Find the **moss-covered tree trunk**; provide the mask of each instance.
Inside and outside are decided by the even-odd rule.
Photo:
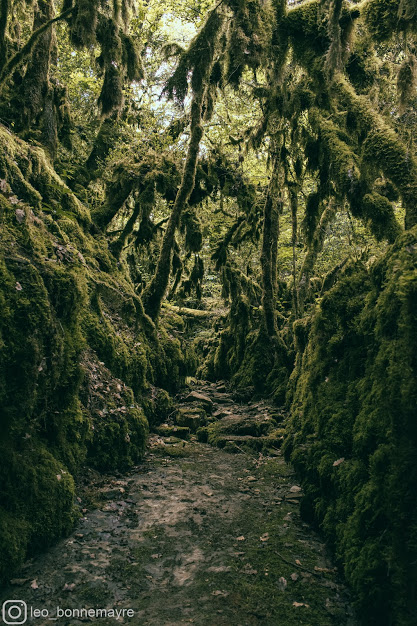
[[[15,69],[30,56],[31,53],[42,34],[46,32],[56,23],[70,17],[74,10],[74,7],[70,7],[57,16],[41,24],[32,34],[24,46],[15,54],[7,60],[1,68],[0,73],[0,94],[6,83],[11,77]],[[2,0],[2,5],[6,6],[5,0]],[[7,26],[7,21],[5,27]]]
[[[298,291],[297,288],[297,274],[296,267],[297,265],[296,248],[298,237],[297,233],[298,229],[298,188],[291,187],[289,189],[291,212],[292,240],[292,267],[293,311],[295,318],[297,319],[299,315]]]
[[[9,6],[9,0],[1,0],[0,5],[0,67],[4,67],[3,66],[6,60],[6,36],[8,20]]]
[[[215,59],[216,45],[219,35],[222,31],[221,25],[223,21],[219,17],[217,27],[213,29],[211,41],[204,42],[207,48],[204,52],[204,62],[197,65],[194,70],[192,81],[193,93],[191,107],[190,139],[185,163],[181,181],[163,239],[156,271],[151,281],[143,294],[143,300],[146,313],[154,320],[158,317],[163,299],[167,290],[171,268],[171,260],[174,246],[176,229],[179,225],[180,217],[187,204],[194,187],[200,142],[203,136],[203,119],[207,105],[206,97],[209,87],[209,82]]]
[[[263,317],[266,330],[269,336],[275,336],[277,331],[276,324],[275,302],[277,286],[277,250],[279,231],[279,215],[282,202],[278,185],[280,166],[279,162],[275,162],[273,168],[264,208],[263,232],[261,258],[262,278],[262,286],[263,290],[262,295]]]
[[[323,249],[327,226],[335,216],[336,210],[336,202],[330,197],[323,211],[310,243],[307,248],[306,254],[300,272],[300,277],[297,290],[298,310],[300,317],[303,313],[305,304],[310,288],[310,281],[313,270],[319,254]]]
[[[202,113],[206,89],[204,86],[200,92],[194,94],[191,109],[191,134],[181,184],[176,197],[163,239],[159,258],[155,274],[145,292],[143,298],[146,312],[153,320],[158,317],[162,301],[168,285],[171,266],[171,258],[174,244],[175,232],[179,224],[181,213],[186,206],[194,186],[200,142],[203,136]]]

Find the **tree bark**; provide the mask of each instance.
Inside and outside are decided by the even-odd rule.
[[[181,182],[167,226],[162,243],[160,254],[155,274],[143,295],[143,299],[146,313],[153,319],[157,318],[160,311],[162,300],[165,294],[168,284],[171,266],[171,259],[174,242],[175,232],[179,224],[180,216],[188,201],[194,186],[199,148],[203,133],[203,128],[201,122],[204,99],[206,88],[205,85],[200,93],[194,94],[191,109],[191,135]]]
[[[275,161],[264,207],[263,237],[262,242],[261,260],[262,276],[262,301],[264,321],[267,333],[271,337],[277,334],[275,303],[277,284],[277,245],[279,233],[279,214],[281,209],[282,201],[279,194],[278,183],[280,166],[279,162]]]
[[[214,34],[214,39],[206,44],[211,53],[204,67],[199,66],[197,70],[194,69],[192,82],[193,92],[191,107],[191,118],[190,139],[185,163],[181,181],[163,239],[158,262],[155,274],[143,294],[143,300],[146,313],[154,320],[158,317],[168,285],[171,268],[171,260],[175,238],[175,233],[179,223],[181,214],[187,204],[194,187],[200,142],[203,136],[203,129],[202,122],[209,79],[214,63],[216,45],[219,35],[222,31],[222,27],[219,27]],[[198,72],[198,78],[194,75]]]
[[[319,254],[322,250],[327,226],[334,217],[336,210],[336,203],[332,197],[327,202],[327,204],[322,213],[318,224],[314,233],[312,242],[307,251],[300,273],[300,277],[298,285],[298,293],[299,315],[303,315],[304,308],[310,285],[311,274]]]

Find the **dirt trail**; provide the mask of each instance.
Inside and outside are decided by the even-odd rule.
[[[147,459],[126,476],[99,478],[81,495],[84,514],[72,536],[60,542],[46,553],[27,563],[20,574],[1,595],[1,601],[19,598],[28,605],[28,624],[71,626],[89,622],[99,625],[130,624],[134,626],[178,626],[182,624],[244,626],[255,624],[288,626],[303,624],[309,626],[356,625],[347,594],[320,538],[299,518],[299,502],[301,491],[290,468],[285,464],[275,443],[279,435],[274,410],[264,403],[236,404],[222,385],[206,385],[196,391],[204,398],[188,398],[177,421],[191,423],[193,431],[204,420],[202,406],[209,413],[207,430],[198,430],[199,438],[211,440],[225,449],[198,442],[195,434],[188,435],[187,426],[167,425],[161,429],[168,437],[152,435]],[[189,439],[184,441],[171,435],[173,431]],[[239,455],[225,452],[235,445]],[[112,611],[126,611],[118,620]]]

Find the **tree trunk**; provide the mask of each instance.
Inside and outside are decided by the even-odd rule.
[[[9,7],[9,0],[1,0],[0,5],[0,11],[1,9],[0,18],[0,69],[4,66],[7,57],[6,34],[8,21]]]
[[[282,201],[279,194],[278,183],[280,164],[275,161],[264,207],[263,237],[262,242],[261,262],[262,274],[262,285],[263,289],[262,298],[264,321],[267,333],[271,337],[277,335],[275,306],[275,302],[277,286],[277,245],[279,233],[279,214],[281,209]]]
[[[162,243],[160,254],[155,274],[143,295],[143,299],[146,313],[154,320],[158,317],[160,309],[168,284],[171,266],[171,259],[174,242],[175,232],[179,224],[180,216],[188,201],[194,186],[199,148],[203,133],[203,128],[201,122],[206,86],[198,93],[194,94],[191,109],[191,135],[185,164],[181,182],[167,226]]]
[[[187,205],[190,196],[194,187],[199,149],[203,133],[202,120],[204,116],[206,104],[206,96],[209,85],[209,79],[214,65],[216,45],[222,31],[223,20],[221,18],[211,40],[206,42],[209,57],[206,61],[205,66],[201,68],[202,63],[194,68],[192,81],[193,93],[191,107],[190,139],[185,163],[181,181],[163,239],[158,262],[155,274],[143,294],[143,300],[146,313],[154,320],[158,317],[163,299],[167,290],[171,268],[171,260],[175,238],[175,233],[178,226],[182,212]]]
[[[293,311],[296,320],[299,314],[298,293],[297,288],[296,265],[296,255],[297,235],[298,225],[297,221],[298,205],[298,188],[297,187],[289,189],[290,197],[291,212],[292,224],[292,261],[293,295]]]
[[[311,274],[319,254],[322,250],[327,226],[334,217],[336,210],[336,203],[332,197],[327,202],[327,204],[322,213],[318,224],[314,233],[312,241],[307,251],[300,273],[300,278],[298,288],[299,315],[302,317],[306,299],[309,291]]]
[[[70,7],[58,16],[47,21],[34,31],[25,45],[12,57],[5,63],[0,72],[0,94],[8,79],[11,77],[14,71],[21,63],[25,61],[32,51],[36,43],[43,33],[44,33],[53,26],[52,25],[69,17],[74,12],[74,7]]]

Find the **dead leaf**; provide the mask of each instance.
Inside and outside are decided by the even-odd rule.
[[[279,589],[283,591],[286,589],[287,585],[287,580],[283,577],[281,576],[278,580],[278,585]]]
[[[243,535],[238,537],[235,539],[238,541],[244,541],[245,539],[245,537]]]
[[[332,573],[336,571],[337,571],[336,568],[331,569],[327,568],[323,568],[316,566],[314,568],[315,571],[325,573]]]
[[[229,595],[229,593],[224,591],[218,590],[214,591],[213,591],[211,595],[216,596],[220,596],[225,597]]]
[[[265,533],[261,536],[260,537],[260,541],[264,542],[267,541],[268,541],[269,537],[269,533]]]
[[[36,579],[34,579],[31,583],[31,588],[35,590],[39,588],[38,584],[37,583]]]
[[[301,566],[301,563],[299,559],[296,559],[295,562],[297,565]]]
[[[298,580],[299,577],[298,576],[296,573],[292,573],[290,577],[293,582],[294,580],[294,582]]]
[[[294,601],[293,604],[293,606],[297,608],[302,607],[310,608],[309,607],[309,605],[305,603],[299,602]]]
[[[23,289],[20,283],[18,282],[17,281],[15,287],[17,291],[21,291]]]
[[[301,487],[300,487],[296,485],[295,485],[291,487],[289,491],[292,493],[297,493],[301,491]]]
[[[334,467],[338,466],[339,465],[345,461],[345,458],[343,457],[341,458],[337,459],[339,460],[334,461],[333,466]]]
[[[62,478],[61,474],[57,474],[56,476],[58,481],[60,481]]]
[[[65,583],[64,588],[63,586],[63,591],[65,591],[72,592],[76,586],[75,583],[69,583],[71,584]]]
[[[22,209],[18,208],[15,212],[16,219],[19,224],[22,224],[25,220],[26,214],[25,216],[25,211]],[[9,198],[9,201],[12,202],[12,200],[13,199]]]

